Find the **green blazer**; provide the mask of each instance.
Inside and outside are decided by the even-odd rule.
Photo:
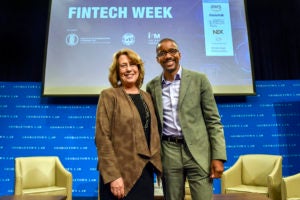
[[[223,127],[215,100],[211,85],[206,76],[203,74],[191,71],[183,68],[182,71],[179,96],[178,109],[179,122],[181,126],[185,141],[192,155],[198,164],[210,174],[210,166],[212,158],[226,161],[226,148]],[[146,89],[151,95],[153,100],[158,121],[159,129],[160,133],[162,133],[163,118],[162,83],[162,76],[157,76],[147,84]]]

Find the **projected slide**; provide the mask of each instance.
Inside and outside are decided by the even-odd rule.
[[[130,48],[140,54],[145,64],[145,78],[143,87],[154,77],[161,74],[162,68],[156,61],[155,47],[158,41],[167,37],[177,41],[182,55],[181,65],[186,68],[206,74],[211,82],[215,95],[246,95],[255,93],[249,47],[247,25],[243,0],[150,0],[52,0],[51,5],[45,62],[44,66],[43,95],[48,96],[58,96],[71,95],[75,96],[86,95],[97,96],[103,88],[111,87],[107,77],[112,59],[113,53],[122,48]]]

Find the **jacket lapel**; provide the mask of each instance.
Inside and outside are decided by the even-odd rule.
[[[188,89],[190,84],[190,80],[192,80],[188,77],[190,76],[188,72],[184,69],[182,69],[182,74],[180,84],[180,92],[179,97],[178,108],[181,107],[182,103]]]
[[[162,94],[161,77],[160,75],[155,81],[154,86],[154,90],[155,104],[157,108],[158,113],[160,122],[161,122],[162,125],[163,121],[163,107]]]

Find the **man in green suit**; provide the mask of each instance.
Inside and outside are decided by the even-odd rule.
[[[220,178],[224,170],[223,164],[226,160],[226,148],[223,128],[217,106],[214,97],[211,85],[205,75],[185,69],[180,64],[181,55],[177,43],[173,39],[165,38],[156,45],[157,61],[162,66],[163,70],[162,75],[156,77],[147,84],[146,90],[151,94],[155,107],[162,141],[163,187],[166,200],[184,200],[184,188],[186,177],[190,185],[191,195],[193,200],[211,200],[213,195],[213,179]]]

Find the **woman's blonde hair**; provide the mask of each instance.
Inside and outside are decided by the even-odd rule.
[[[122,49],[113,54],[113,60],[111,66],[110,64],[109,73],[109,80],[112,86],[112,87],[116,88],[121,86],[122,84],[119,75],[119,64],[118,60],[121,55],[126,55],[129,59],[131,64],[137,65],[138,67],[139,72],[139,76],[136,82],[136,86],[139,88],[142,86],[144,78],[145,71],[144,68],[144,64],[142,60],[138,54],[134,51],[130,49]]]

